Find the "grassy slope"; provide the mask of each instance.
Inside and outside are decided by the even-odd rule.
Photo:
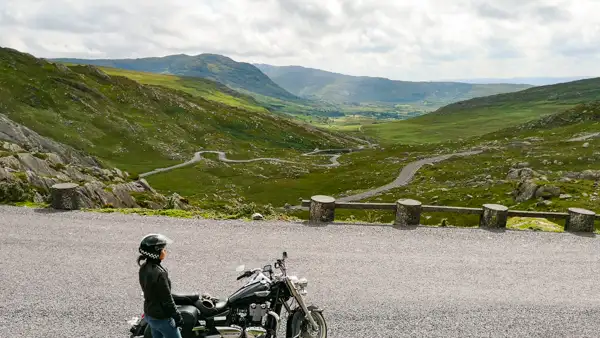
[[[595,78],[547,86],[537,87],[514,93],[509,93],[477,98],[452,104],[442,108],[433,113],[402,121],[368,125],[363,127],[364,132],[372,136],[391,142],[398,142],[411,144],[433,142],[478,136],[508,127],[518,125],[534,119],[570,108],[578,104],[600,99],[600,78]]]
[[[267,112],[267,109],[263,107],[251,96],[245,95],[233,90],[226,86],[214,81],[202,78],[194,77],[184,77],[172,75],[146,72],[134,71],[110,67],[98,67],[107,74],[111,75],[128,77],[142,84],[157,85],[183,91],[203,98],[207,100],[214,101],[226,104],[230,106],[242,108],[249,111]]]
[[[468,158],[456,158],[422,169],[409,186],[393,190],[383,195],[370,199],[370,201],[394,201],[399,198],[415,198],[429,204],[479,207],[484,203],[497,203],[521,210],[537,210],[565,212],[568,207],[581,207],[593,210],[600,214],[600,189],[590,180],[575,180],[563,183],[560,179],[567,172],[581,172],[585,170],[600,170],[600,138],[591,139],[584,141],[570,142],[566,140],[582,134],[600,132],[600,101],[593,101],[562,112],[536,120],[526,124],[512,127],[469,141],[470,145],[487,145],[496,149]],[[548,179],[539,183],[560,187],[561,193],[570,194],[573,198],[565,200],[553,197],[551,206],[538,205],[538,200],[532,200],[520,203],[515,202],[509,194],[516,186],[517,182],[505,180],[508,172],[514,164],[528,162],[529,167],[543,174]],[[430,224],[438,224],[442,218],[447,218],[452,225],[477,224],[477,217],[446,214],[436,215],[431,213],[432,218],[425,221]],[[530,144],[520,145],[516,142],[530,139]],[[587,142],[589,147],[582,147]]]
[[[383,78],[360,76],[352,76],[296,66],[279,67],[266,65],[257,65],[260,69],[282,87],[290,92],[299,96],[322,99],[338,103],[361,102],[374,102],[390,104],[406,104],[439,107],[445,104],[475,97],[515,91],[530,88],[530,85],[507,84],[472,84],[453,82],[422,82],[396,81]]]
[[[478,207],[485,203],[499,203],[521,210],[546,210],[563,212],[569,207],[583,207],[600,213],[600,203],[593,193],[600,193],[591,180],[564,182],[559,181],[565,171],[582,171],[588,169],[600,170],[600,138],[586,141],[590,147],[582,147],[583,142],[564,141],[581,133],[600,132],[600,103],[590,103],[551,117],[547,117],[529,124],[510,128],[464,142],[445,143],[422,146],[390,146],[377,150],[368,150],[345,155],[340,160],[344,165],[334,169],[311,168],[305,165],[289,167],[266,163],[248,164],[224,164],[213,159],[188,168],[148,178],[152,184],[165,190],[178,189],[205,205],[216,204],[237,198],[262,204],[270,203],[277,207],[287,203],[297,205],[300,198],[308,198],[312,195],[323,194],[340,197],[383,185],[393,180],[405,164],[418,158],[433,156],[437,153],[449,153],[483,145],[494,149],[472,157],[459,157],[422,168],[408,186],[395,189],[364,201],[393,202],[400,198],[415,198],[427,204]],[[529,162],[531,167],[545,175],[549,181],[544,184],[559,186],[563,193],[571,194],[574,198],[567,200],[553,198],[551,206],[539,205],[537,199],[517,204],[510,195],[518,182],[505,180],[508,172],[513,165],[520,162]],[[393,212],[338,210],[335,219],[389,222],[393,220]],[[464,226],[477,226],[478,217],[439,213],[428,213],[423,215],[423,223],[434,225],[447,218],[447,225]],[[535,137],[544,139],[525,146],[511,145],[516,141],[530,137]],[[532,222],[526,222],[524,227],[540,227]],[[295,214],[307,218],[306,211]],[[190,180],[184,181],[177,177],[185,177]]]
[[[29,127],[39,133],[87,152],[131,172],[141,172],[178,163],[189,158],[196,150],[205,149],[230,151],[250,157],[290,152],[311,150],[315,148],[340,147],[349,141],[269,113],[251,111],[208,100],[185,92],[163,87],[143,85],[128,78],[119,76],[109,76],[90,66],[68,66],[53,64],[10,49],[2,48],[0,52],[0,111],[16,122]]]

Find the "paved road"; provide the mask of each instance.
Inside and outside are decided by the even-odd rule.
[[[217,154],[220,161],[228,163],[248,163],[260,161],[266,161],[284,163],[300,163],[278,158],[256,158],[244,160],[238,160],[228,159],[226,153],[222,151],[197,151],[190,160],[179,164],[164,168],[158,168],[148,172],[140,174],[140,177],[145,177],[159,173],[166,172],[179,168],[185,167],[203,160],[205,158],[201,155],[207,153]],[[365,146],[360,146],[354,149],[349,148],[339,149],[331,149],[317,150],[302,154],[302,156],[329,156],[331,164],[312,164],[312,166],[330,168],[339,166],[341,164],[337,161],[342,154],[333,154],[330,152],[337,152],[344,153],[363,150]]]
[[[386,227],[375,227],[332,225],[325,228],[314,228],[292,223],[191,220],[111,214],[81,213],[50,213],[0,206],[0,337],[126,337],[127,326],[125,320],[140,313],[141,304],[135,260],[138,241],[145,233],[159,231],[175,239],[165,265],[170,269],[176,291],[200,290],[219,295],[231,293],[238,285],[234,269],[238,264],[259,265],[274,260],[284,249],[289,251],[289,267],[292,273],[309,278],[309,299],[324,307],[332,337],[597,337],[600,329],[600,294],[598,290],[600,249],[598,239],[568,234],[522,232],[511,231],[500,233],[474,229],[436,229],[396,230]]]
[[[378,195],[386,191],[406,185],[410,182],[416,173],[423,165],[432,164],[443,161],[455,156],[469,156],[481,153],[482,151],[479,150],[475,151],[468,151],[466,152],[449,154],[423,159],[409,163],[399,172],[399,174],[395,180],[383,186],[350,196],[339,198],[336,200],[343,202],[359,201],[371,197]]]

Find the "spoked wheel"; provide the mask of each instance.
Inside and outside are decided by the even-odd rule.
[[[315,331],[308,319],[304,318],[304,313],[301,311],[297,311],[294,315],[292,319],[293,320],[292,325],[291,336],[287,338],[327,338],[327,326],[324,316],[319,312],[311,312],[311,314],[316,323],[318,327]]]

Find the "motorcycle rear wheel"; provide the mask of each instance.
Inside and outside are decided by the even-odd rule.
[[[318,328],[316,331],[312,329],[312,326],[309,321],[305,317],[303,311],[298,311],[293,315],[292,320],[292,326],[291,335],[286,338],[327,338],[327,324],[325,319],[321,312],[310,312],[313,318],[317,324]]]

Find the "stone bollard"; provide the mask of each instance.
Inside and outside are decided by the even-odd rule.
[[[77,190],[78,184],[72,183],[61,183],[55,184],[51,187],[51,207],[55,209],[64,210],[78,210],[80,207],[79,195]]]
[[[584,209],[578,208],[569,208],[568,210],[569,216],[565,224],[565,231],[574,232],[584,232],[593,233],[595,228],[594,226],[595,218],[595,212]]]
[[[482,228],[488,228],[492,229],[497,228],[506,228],[508,217],[508,209],[506,206],[495,204],[483,204],[483,213],[481,217],[479,226]]]
[[[409,226],[416,226],[420,225],[420,219],[422,208],[422,203],[418,201],[410,199],[401,199],[396,202],[396,216],[394,224],[394,228],[404,227]]]
[[[319,224],[333,222],[335,215],[335,198],[328,196],[319,195],[311,196],[311,201],[309,209],[309,224]]]

